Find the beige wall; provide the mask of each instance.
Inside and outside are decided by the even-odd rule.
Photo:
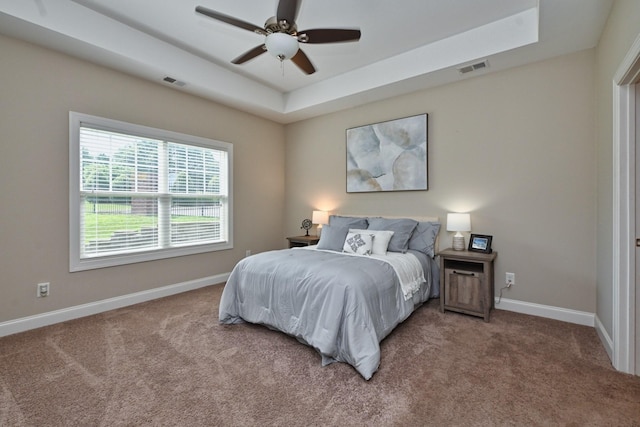
[[[599,48],[376,103],[285,126],[31,45],[0,36],[0,94],[0,196],[2,203],[0,222],[0,322],[166,285],[228,272],[248,248],[256,252],[284,245],[283,236],[301,234],[300,223],[314,209],[366,214],[445,216],[447,211],[471,211],[473,231],[494,235],[494,248],[498,251],[497,284],[501,284],[506,271],[516,272],[516,285],[504,297],[597,313],[608,332],[612,332],[611,245],[612,163],[611,78],[638,33],[639,1],[616,0]],[[68,114],[72,110],[232,142],[235,150],[235,250],[77,273],[68,273]],[[345,128],[427,112],[429,116],[429,192],[345,194]],[[53,294],[45,299],[35,299],[35,283],[50,280]],[[449,245],[451,234],[441,232],[442,247]]]
[[[598,234],[597,238],[598,248],[597,303],[597,315],[609,335],[613,334],[613,290],[612,286],[613,268],[612,264],[613,244],[612,238],[613,234],[613,123],[613,77],[633,43],[640,33],[640,2],[636,0],[616,0],[613,7],[597,48],[596,63],[597,97],[597,116],[598,130],[597,134],[598,176]]]
[[[405,215],[436,215],[444,219],[448,211],[471,211],[473,232],[493,235],[497,257],[496,285],[503,284],[505,271],[516,273],[516,285],[503,296],[507,298],[589,312],[595,312],[596,280],[596,178],[594,49],[522,67],[469,79],[454,84],[403,96],[286,126],[286,186],[285,233],[298,235],[301,219],[310,217],[312,209],[325,209],[343,213]],[[345,190],[345,129],[422,113],[429,113],[429,191],[412,192],[347,194]],[[450,245],[452,234],[442,231],[441,248]]]
[[[2,207],[0,218],[0,322],[163,286],[229,272],[247,249],[259,251],[282,246],[282,213],[284,205],[284,129],[281,125],[192,96],[19,41],[0,36],[0,154],[0,199]],[[68,185],[68,114],[70,110],[230,142],[234,145],[235,248],[231,250],[69,274]],[[36,282],[51,282],[51,296],[36,299]]]

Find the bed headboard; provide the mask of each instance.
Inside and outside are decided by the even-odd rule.
[[[330,215],[335,215],[366,218],[369,217],[380,217],[392,219],[398,219],[407,218],[415,220],[421,222],[441,222],[437,216],[404,216],[382,215],[372,215],[374,214],[366,215],[359,214],[337,213],[330,213]],[[439,232],[434,244],[434,253],[438,255],[439,249]],[[442,225],[441,228],[442,231]]]

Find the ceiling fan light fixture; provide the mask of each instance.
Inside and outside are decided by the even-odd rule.
[[[281,61],[292,58],[297,52],[299,48],[298,41],[295,37],[285,33],[270,33],[266,38],[265,44],[269,53]]]

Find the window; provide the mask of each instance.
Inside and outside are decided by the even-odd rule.
[[[232,145],[228,143],[71,112],[70,113],[70,271],[78,271],[232,248]]]

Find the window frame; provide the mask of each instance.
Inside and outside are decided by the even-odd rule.
[[[69,249],[70,256],[69,265],[70,272],[81,271],[143,262],[224,250],[233,249],[233,145],[230,143],[121,121],[70,111],[69,116],[69,234],[70,238]],[[81,259],[81,205],[81,169],[80,130],[82,126],[172,142],[194,146],[225,151],[227,155],[227,195],[226,241],[213,243],[197,243],[190,245],[166,248],[157,248],[127,253],[113,254]]]

